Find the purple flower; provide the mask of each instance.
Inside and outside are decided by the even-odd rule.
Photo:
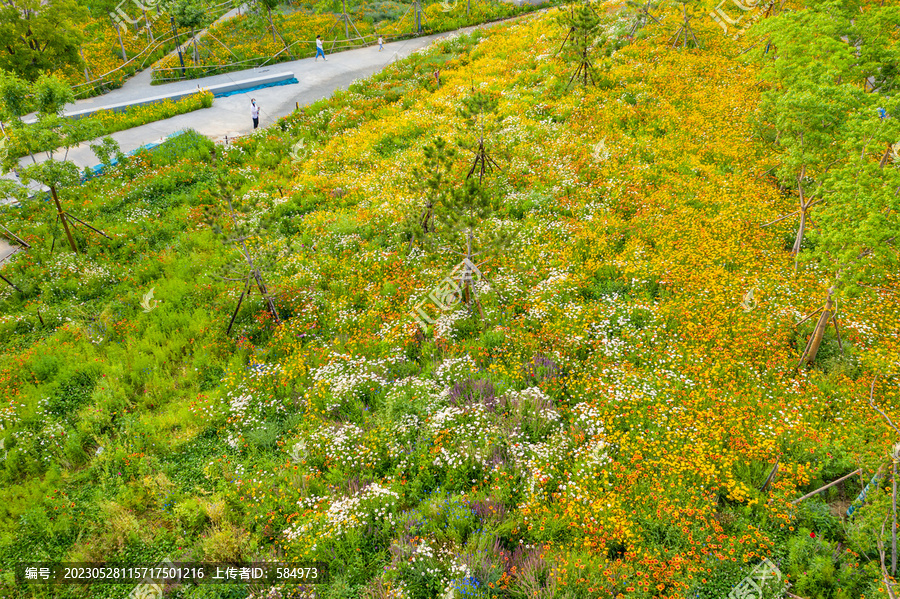
[[[534,357],[531,361],[523,365],[523,371],[526,379],[531,379],[537,382],[547,379],[560,377],[562,373],[560,368],[554,361],[547,357],[539,354]]]
[[[482,403],[489,411],[495,411],[498,402],[493,384],[488,379],[474,379],[470,378],[466,380],[458,382],[451,388],[449,397],[450,403],[456,406],[465,406]]]

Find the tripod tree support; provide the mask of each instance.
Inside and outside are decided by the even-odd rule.
[[[250,291],[250,278],[249,273],[245,280],[245,284],[229,323],[226,334],[230,334],[233,325],[245,296],[249,295]]]
[[[594,50],[595,41],[600,32],[600,17],[592,5],[588,2],[584,2],[576,6],[571,7],[568,13],[564,13],[558,18],[558,22],[567,28],[567,34],[557,54],[565,53],[564,57],[577,66],[567,85],[567,90],[574,81],[580,81],[584,86],[596,84],[593,61],[591,55]]]
[[[227,331],[229,335],[242,302],[245,296],[249,295],[251,287],[250,285],[251,277],[255,282],[257,287],[262,295],[266,300],[269,310],[277,325],[281,322],[277,309],[271,295],[268,290],[258,266],[254,262],[251,253],[247,247],[246,242],[247,237],[242,237],[232,240],[237,244],[248,267],[244,288],[230,322]],[[233,226],[238,230],[238,225],[230,194],[225,194]]]
[[[62,116],[64,106],[75,99],[70,86],[59,78],[51,76],[39,79],[30,89],[35,98],[40,98],[37,121],[20,128],[26,147],[34,147],[46,144],[54,148],[65,149],[66,154],[62,160],[55,159],[53,155],[56,150],[49,150],[45,161],[39,163],[33,159],[33,164],[19,167],[22,184],[19,188],[32,181],[40,183],[43,188],[49,189],[57,213],[56,218],[61,221],[71,250],[77,254],[78,250],[69,222],[70,218],[83,224],[99,234],[109,238],[106,234],[83,222],[67,214],[60,203],[59,190],[78,185],[82,179],[79,169],[73,162],[65,159],[69,149],[79,144],[82,131],[68,119]],[[3,160],[2,167],[5,173],[18,165],[15,161],[7,157]]]
[[[71,232],[68,225],[66,214],[62,209],[61,205],[58,198],[55,186],[51,186],[51,194],[57,209],[57,213],[58,217],[61,221],[67,237],[70,247],[74,253],[78,254],[78,250]]]
[[[689,43],[689,36],[695,47],[700,48],[702,47],[696,37],[693,29],[690,24],[691,15],[688,10],[688,5],[695,6],[698,4],[698,0],[677,0],[682,6],[682,21],[678,29],[669,41],[671,42],[673,47],[678,47],[680,41],[683,48],[687,48]]]
[[[349,29],[351,26],[359,39],[364,37],[356,27],[351,17],[346,10],[346,0],[343,0],[342,8],[343,12],[339,15],[336,15],[338,18],[325,34],[326,39],[338,24],[339,22],[343,22],[345,33],[345,38],[348,42],[350,40],[349,33]],[[334,46],[332,42],[332,50]]]

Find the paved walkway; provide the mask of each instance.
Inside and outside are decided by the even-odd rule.
[[[260,127],[268,126],[295,110],[296,103],[303,106],[331,95],[339,89],[346,89],[353,81],[371,76],[389,64],[429,45],[432,41],[453,35],[459,32],[448,32],[385,44],[382,52],[375,46],[345,51],[328,56],[326,61],[308,58],[257,69],[251,69],[200,79],[153,86],[141,85],[140,77],[149,77],[149,71],[139,74],[124,86],[101,97],[104,105],[199,88],[205,86],[257,77],[267,73],[293,72],[299,83],[263,89],[215,99],[212,107],[196,111],[111,134],[125,153],[148,143],[159,141],[177,131],[190,128],[216,141],[246,135],[253,131],[250,113],[250,98],[255,98],[260,108]],[[86,142],[69,150],[68,158],[81,168],[99,163]],[[81,110],[88,107],[86,100],[75,103],[73,110]],[[31,157],[22,157],[20,164],[31,164]],[[46,154],[35,156],[39,162],[46,159]]]
[[[9,256],[16,251],[16,248],[7,242],[5,238],[0,237],[0,264]]]
[[[153,70],[151,66],[135,74],[125,81],[121,87],[101,95],[79,100],[67,105],[64,110],[65,114],[93,108],[100,108],[130,101],[138,100],[163,94],[153,92],[155,87],[151,86],[152,74]],[[241,5],[223,14],[212,24],[217,24],[247,12],[246,6]],[[188,53],[192,52],[192,39],[201,40],[208,30],[204,28],[196,33],[193,38],[189,37],[185,40],[180,40],[184,52]],[[34,114],[26,115],[26,120],[32,118]],[[177,54],[177,48],[168,54]]]

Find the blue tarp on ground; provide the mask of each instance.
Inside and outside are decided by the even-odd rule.
[[[173,133],[160,142],[152,142],[144,145],[132,151],[125,154],[127,156],[131,156],[143,150],[148,150],[168,141],[185,133],[184,129]],[[97,176],[103,173],[104,166],[102,164],[89,168],[93,172],[93,176]],[[114,158],[112,158],[110,166],[114,166],[119,162]],[[82,181],[86,180],[82,175]]]
[[[213,94],[215,98],[227,97],[234,95],[247,93],[261,89],[271,87],[287,85],[299,83],[299,81],[295,78],[289,79],[277,82],[265,84],[249,88]]]

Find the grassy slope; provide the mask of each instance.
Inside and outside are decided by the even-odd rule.
[[[208,157],[152,168],[139,161],[65,199],[76,214],[87,215],[117,239],[92,245],[80,264],[59,252],[41,266],[24,257],[12,270],[18,279],[42,280],[41,311],[49,329],[36,326],[36,298],[3,295],[1,383],[7,402],[4,425],[19,433],[4,466],[3,561],[28,557],[155,560],[192,550],[208,559],[271,553],[328,560],[339,570],[327,596],[345,596],[360,585],[406,587],[413,597],[433,597],[467,565],[482,586],[457,582],[471,595],[533,596],[526,579],[552,567],[558,595],[567,587],[576,596],[724,596],[763,555],[773,555],[799,586],[815,552],[830,555],[837,538],[862,557],[839,551],[837,586],[870,596],[872,536],[886,497],[878,491],[848,530],[813,499],[798,513],[787,501],[862,464],[871,473],[891,441],[885,428],[865,407],[870,359],[898,352],[896,300],[873,292],[842,305],[848,357],[840,358],[830,338],[815,370],[798,375],[793,369],[806,329],[792,324],[818,304],[825,283],[802,263],[798,275],[784,246],[792,225],[758,228],[794,205],[762,177],[774,158],[750,134],[755,70],[734,59],[735,49],[711,28],[700,30],[708,46],[701,52],[676,52],[649,38],[627,47],[611,59],[602,89],[564,91],[568,69],[552,58],[560,33],[545,17],[498,28],[466,55],[466,38],[391,67],[382,74],[236,146],[217,167]],[[404,210],[415,202],[410,175],[431,135],[469,139],[453,113],[473,81],[501,97],[494,147],[504,172],[485,179],[516,239],[486,270],[494,289],[483,296],[489,329],[469,317],[439,338],[417,336],[409,311],[458,261],[448,254],[413,252],[393,237]],[[239,290],[209,275],[227,258],[201,218],[215,168],[244,174],[246,191],[270,199],[281,225],[265,242],[291,234],[304,246],[269,276],[287,323],[274,331],[257,295],[240,315],[234,341],[222,334]],[[511,390],[509,409],[467,408],[454,416],[440,392],[478,370],[501,392]],[[44,205],[23,209],[13,230],[46,236]],[[541,419],[527,417],[536,402],[520,391],[536,384],[553,402]],[[566,376],[527,376],[535,356],[548,357]],[[342,501],[372,480],[394,493]],[[771,493],[756,492],[777,455],[782,463]],[[298,166],[287,155],[301,136],[312,151]],[[160,305],[147,314],[137,304],[151,286]],[[737,304],[753,286],[760,306],[746,313]],[[446,60],[439,90],[431,79],[433,65]],[[897,402],[897,389],[884,388],[882,402]],[[839,493],[851,499],[860,488],[856,480]],[[825,583],[811,582],[804,596],[815,597]]]

